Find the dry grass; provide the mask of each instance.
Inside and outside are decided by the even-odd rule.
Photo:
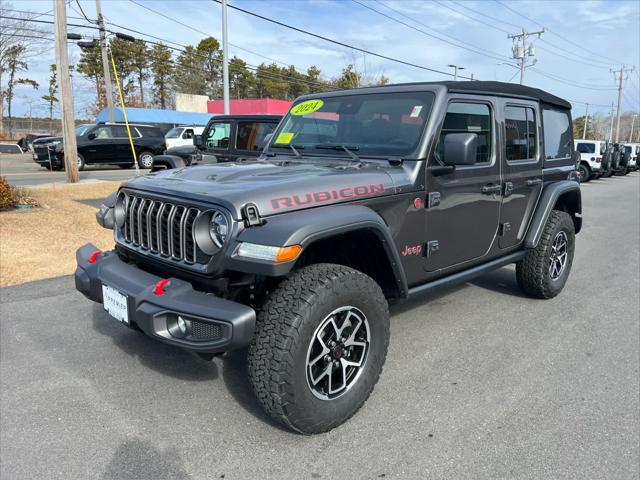
[[[54,192],[50,186],[29,189],[29,193],[43,207],[20,211],[0,212],[0,287],[8,286],[35,280],[70,274],[75,270],[75,250],[89,241],[104,250],[113,247],[113,232],[100,227],[95,220],[95,208],[79,203],[75,200],[104,198],[118,188],[120,182],[102,182],[98,183],[67,185],[56,185]]]

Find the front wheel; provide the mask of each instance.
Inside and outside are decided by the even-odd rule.
[[[79,152],[77,155],[77,170],[80,171],[84,170],[86,164],[84,159],[82,155]]]
[[[566,283],[571,269],[575,246],[575,229],[571,217],[564,211],[552,210],[540,240],[536,248],[528,250],[523,260],[516,263],[516,276],[519,285],[524,292],[536,298],[547,299],[552,298],[559,294]]]
[[[356,413],[368,398],[379,378],[386,356],[389,339],[389,316],[387,302],[380,288],[373,279],[360,272],[344,266],[329,264],[318,264],[301,269],[282,282],[266,301],[258,316],[255,334],[248,355],[248,373],[256,396],[268,414],[292,430],[305,434],[325,432],[343,423]]]
[[[138,158],[138,163],[140,168],[150,169],[152,167],[153,163],[153,154],[149,153],[151,152],[141,152]]]

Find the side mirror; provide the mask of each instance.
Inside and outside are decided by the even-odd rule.
[[[194,145],[199,148],[202,148],[204,144],[204,143],[202,135],[198,134],[193,137],[194,139]]]
[[[444,149],[443,162],[447,165],[455,166],[460,165],[472,165],[476,163],[477,155],[477,149],[478,137],[476,133],[451,133],[444,136]]]
[[[94,140],[96,138],[96,134],[92,132],[87,135],[87,138],[90,140]]]
[[[267,145],[269,143],[273,136],[273,133],[270,133],[266,135],[262,141],[260,146],[260,150],[263,150]]]

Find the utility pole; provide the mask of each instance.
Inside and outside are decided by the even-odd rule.
[[[632,72],[634,69],[634,67],[630,68],[626,68],[623,64],[619,70],[610,70],[614,75],[614,80],[618,74],[619,75],[618,98],[617,106],[616,123],[616,128],[615,143],[619,143],[620,121],[622,100],[624,85],[625,74]]]
[[[101,51],[105,88],[105,92],[107,103],[109,123],[115,123],[113,94],[112,85],[107,49],[106,40],[106,34],[104,20],[101,11],[101,0],[96,0],[96,10],[98,19],[99,33],[99,40]]]
[[[67,28],[66,5],[65,0],[53,0],[55,16],[55,38],[57,74],[59,80],[61,116],[62,121],[64,158],[68,183],[76,183],[79,179],[77,167],[77,148],[75,132],[74,110],[73,106],[72,91],[69,68],[67,45]]]
[[[226,0],[222,0],[222,26],[223,48],[223,96],[224,112],[226,115],[230,114],[229,85],[228,51],[227,15],[227,4]]]
[[[507,38],[513,39],[514,43],[519,42],[522,44],[513,46],[513,58],[518,60],[520,71],[520,84],[524,84],[524,76],[526,68],[535,64],[536,60],[531,64],[527,66],[527,62],[530,56],[535,56],[535,48],[533,43],[527,43],[528,38],[535,35],[539,38],[545,32],[544,27],[541,31],[533,32],[528,32],[523,29],[521,34],[508,34]]]
[[[458,79],[458,71],[460,70],[464,70],[464,67],[458,65],[452,64],[448,65],[448,66],[454,69],[454,81],[457,81]]]
[[[608,137],[609,142],[612,142],[613,138],[613,125],[614,121],[613,119],[614,105],[612,100],[611,104],[610,117],[610,122],[609,139]]]
[[[585,117],[584,124],[582,139],[586,139],[586,134],[589,117],[588,110],[589,112],[589,105],[587,102],[586,107]]]
[[[638,115],[636,114],[635,113],[632,117],[632,121],[631,128],[630,132],[629,137],[628,143],[631,143],[633,139],[633,132],[634,128],[635,120]]]

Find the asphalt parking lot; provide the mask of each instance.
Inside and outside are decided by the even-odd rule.
[[[52,172],[35,163],[32,159],[31,154],[15,155],[4,154],[0,156],[0,175],[5,176],[10,183],[16,186],[28,187],[48,184],[53,182],[60,183],[66,183],[66,173],[63,171],[58,171]],[[116,166],[95,166],[91,165],[86,167],[83,171],[79,173],[81,181],[101,181],[118,180],[123,181],[135,175],[136,173],[135,169],[122,169]]]
[[[361,411],[346,424],[326,434],[310,437],[292,434],[273,424],[261,411],[249,389],[242,352],[208,362],[125,328],[75,291],[71,276],[0,289],[1,421],[0,428],[1,478],[6,479],[216,479],[276,478],[281,479],[443,479],[552,479],[636,479],[640,473],[639,301],[640,173],[596,181],[583,185],[584,229],[578,238],[572,274],[562,295],[550,301],[527,299],[519,291],[511,268],[504,268],[464,285],[393,308],[390,354],[378,386]]]

